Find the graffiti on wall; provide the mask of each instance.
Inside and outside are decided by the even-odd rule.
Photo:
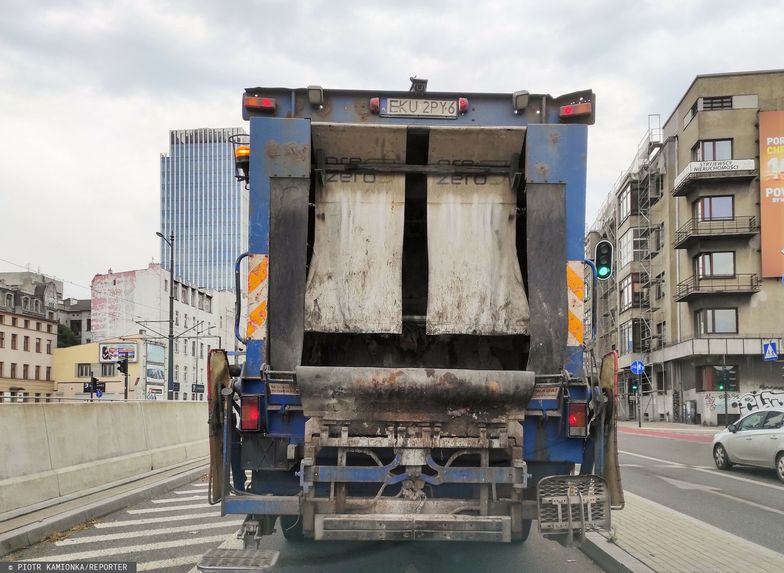
[[[734,407],[738,407],[741,414],[745,414],[757,409],[772,407],[784,407],[784,390],[780,389],[772,390],[765,389],[765,390],[754,391],[740,396],[738,400],[731,405]]]
[[[725,395],[722,391],[721,393],[705,393],[703,397],[704,403],[704,412],[713,411],[724,414],[725,399]],[[727,400],[730,407],[737,407],[737,405],[740,400],[740,395],[737,393],[728,393]]]

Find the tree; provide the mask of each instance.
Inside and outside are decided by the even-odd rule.
[[[80,338],[74,334],[68,326],[62,324],[58,324],[58,333],[57,348],[64,348],[73,346],[81,344]]]

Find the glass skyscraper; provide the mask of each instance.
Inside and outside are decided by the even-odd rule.
[[[237,256],[247,250],[247,232],[248,200],[244,184],[235,180],[233,148],[229,136],[246,133],[242,128],[171,130],[169,152],[161,155],[161,232],[167,239],[173,233],[175,240],[175,278],[197,287],[226,290],[234,290],[234,262]],[[170,258],[168,245],[161,240],[161,265],[168,270]]]

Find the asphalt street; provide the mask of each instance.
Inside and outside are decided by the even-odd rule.
[[[778,481],[773,470],[768,470],[737,466],[728,471],[720,471],[715,467],[712,457],[712,434],[690,434],[673,431],[664,432],[633,428],[619,428],[619,446],[623,485],[624,489],[776,551],[783,551],[781,525],[784,521],[784,484]]]
[[[160,571],[178,573],[190,571],[206,551],[233,538],[244,516],[220,516],[219,509],[206,503],[206,481],[199,480],[166,494],[127,508],[96,521],[85,524],[4,558],[9,560],[104,561],[136,561],[138,571]],[[520,545],[458,543],[312,542],[289,543],[278,532],[262,541],[262,548],[281,551],[276,572],[312,572],[425,573],[441,571],[475,573],[482,571],[506,572],[546,571],[593,573],[602,570],[577,548],[564,548],[554,542],[543,540],[534,527],[528,541]]]

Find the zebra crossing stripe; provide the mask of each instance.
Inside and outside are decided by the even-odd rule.
[[[100,529],[122,527],[128,527],[180,521],[206,519],[220,516],[220,510],[210,512],[186,514],[149,518],[108,522],[103,522],[95,523],[94,527]]]
[[[189,501],[204,500],[206,497],[202,491],[201,495],[192,496],[190,497],[176,498],[166,499],[152,500],[152,503],[156,504],[179,503],[185,501]]]
[[[131,515],[154,513],[159,513],[169,511],[174,511],[196,509],[210,507],[210,503],[204,502],[205,503],[192,504],[177,506],[156,507],[143,509],[127,510],[127,513]]]
[[[156,529],[147,529],[139,531],[123,532],[79,537],[67,539],[55,542],[55,546],[66,546],[97,542],[111,541],[123,539],[128,539],[159,535],[166,535],[172,533],[179,533],[226,528],[235,528],[242,524],[244,520],[233,520],[231,521],[220,521],[212,523],[202,524],[190,524],[181,526]]]
[[[202,556],[202,554],[196,554],[194,555],[182,556],[168,559],[137,563],[136,570],[139,571],[149,571],[159,569],[168,569],[174,567],[198,563]]]
[[[87,560],[108,557],[114,557],[120,555],[153,551],[212,543],[223,541],[228,537],[224,534],[204,537],[174,540],[154,543],[146,543],[135,545],[120,547],[112,547],[95,550],[61,554],[56,555],[56,562],[67,562],[79,560]],[[36,561],[40,561],[40,557],[24,560],[25,562]]]
[[[175,491],[174,494],[178,495],[199,494],[204,494],[206,490],[198,489],[197,490],[193,490]]]

